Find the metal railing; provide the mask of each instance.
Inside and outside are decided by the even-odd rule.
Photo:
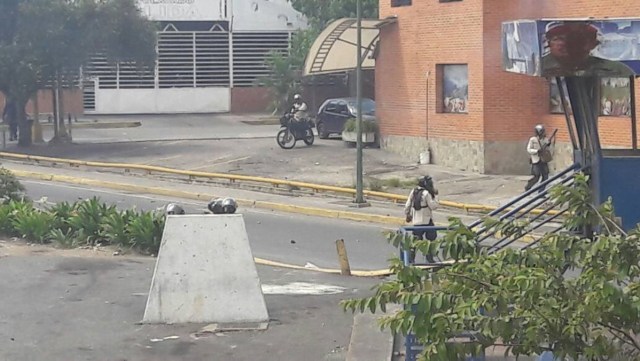
[[[507,247],[511,247],[526,236],[530,236],[534,231],[552,225],[559,218],[566,214],[568,210],[560,205],[551,201],[549,192],[552,187],[559,184],[570,186],[573,182],[575,174],[583,169],[578,163],[573,165],[527,191],[505,204],[488,213],[488,215],[473,222],[469,226],[478,236],[477,245],[488,248],[488,253],[492,254]],[[446,267],[452,264],[443,259],[437,261],[432,258],[424,263],[415,262],[416,255],[413,250],[400,249],[400,257],[406,266],[425,266],[435,270]],[[506,234],[501,234],[499,227],[490,224],[486,226],[485,220],[489,217],[494,218],[500,221],[522,221],[518,232]],[[415,361],[423,348],[417,341],[414,335],[408,334],[405,338],[406,361]],[[437,226],[408,226],[398,229],[403,233],[433,231],[439,232],[449,230],[449,227]],[[519,248],[524,249],[535,247],[545,236],[540,236]],[[554,233],[563,230],[564,225],[560,224],[548,229],[546,233]],[[484,361],[484,355],[473,358],[468,358],[467,361]],[[473,339],[473,331],[464,336]]]

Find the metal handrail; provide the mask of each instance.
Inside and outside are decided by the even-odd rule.
[[[507,236],[503,238],[489,248],[496,251],[490,253],[494,253],[502,249],[503,249],[521,239],[525,234],[529,234],[535,230],[550,222],[551,222],[557,218],[562,214],[563,214],[568,210],[562,210],[561,212],[543,221],[528,229],[527,230],[503,245],[499,246],[499,245],[510,237],[512,236]],[[553,209],[552,206],[549,210]],[[563,229],[563,226],[559,227]]]
[[[543,182],[510,201],[504,205],[497,208],[493,211],[488,214],[488,216],[493,216],[502,212],[506,210],[510,207],[538,191],[543,187],[547,188],[546,186],[561,178],[569,173],[574,172],[581,167],[579,163],[575,163],[566,169]],[[484,220],[480,219],[471,224],[469,228],[474,228],[480,224]]]

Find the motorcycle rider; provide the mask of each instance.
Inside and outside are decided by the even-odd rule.
[[[307,104],[303,101],[302,96],[299,94],[295,94],[294,97],[294,103],[291,108],[291,112],[294,118],[297,122],[300,122],[306,119],[307,119],[307,114],[308,108]]]

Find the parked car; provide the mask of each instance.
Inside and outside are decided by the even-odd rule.
[[[326,100],[319,109],[316,119],[316,127],[318,132],[318,136],[322,139],[326,139],[332,134],[341,134],[345,123],[351,118],[356,118],[357,114],[356,107],[357,109],[356,98],[336,98]],[[368,98],[362,98],[362,116],[364,120],[375,120],[375,101]]]

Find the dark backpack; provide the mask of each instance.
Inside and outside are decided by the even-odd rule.
[[[412,204],[413,208],[417,211],[421,210],[423,208],[422,203],[422,194],[425,190],[421,188],[415,188],[413,192],[412,200]]]

